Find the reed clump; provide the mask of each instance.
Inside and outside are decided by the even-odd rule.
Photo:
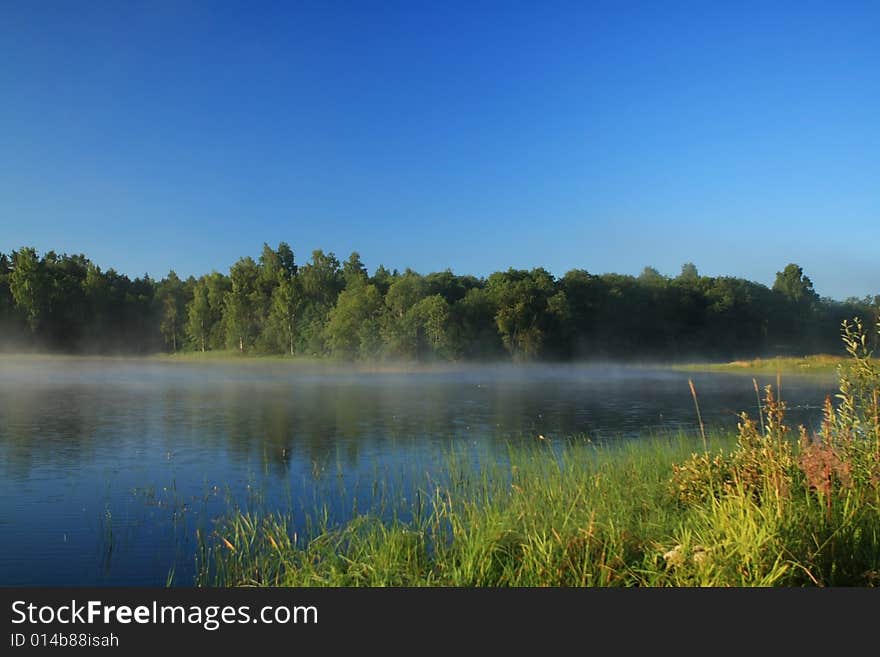
[[[785,403],[775,398],[772,386],[767,385],[765,391],[761,412],[762,429],[744,412],[740,415],[736,445],[729,453],[722,450],[712,454],[707,451],[693,454],[681,464],[673,464],[670,485],[671,493],[681,505],[701,504],[716,496],[742,491],[760,500],[763,495],[778,499],[788,496],[791,488],[791,474],[795,461],[792,445],[789,440],[790,428],[785,422]]]
[[[880,378],[861,324],[844,322],[841,333],[850,358],[839,370],[839,394],[826,400],[822,425],[815,430],[787,425],[785,403],[770,385],[764,389],[757,423],[743,412],[735,436],[660,436],[599,447],[587,440],[535,440],[510,446],[507,459],[476,458],[459,448],[451,448],[443,481],[426,481],[415,497],[392,512],[369,511],[338,525],[277,512],[235,511],[218,521],[213,538],[202,540],[198,584],[236,586],[876,586],[880,581]],[[307,535],[297,535],[297,527],[313,527]]]

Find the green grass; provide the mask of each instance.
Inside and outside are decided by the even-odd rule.
[[[244,353],[232,350],[189,351],[155,354],[145,357],[155,361],[176,363],[233,363],[245,365],[260,364],[284,364],[293,367],[303,367],[326,370],[343,369],[347,371],[387,373],[405,373],[427,371],[455,370],[461,364],[453,362],[432,362],[377,360],[362,360],[354,361],[328,356],[317,356],[261,353],[254,351]]]
[[[135,361],[169,363],[219,365],[234,364],[244,366],[274,365],[312,370],[375,373],[407,373],[425,371],[454,370],[461,365],[453,362],[423,363],[412,361],[347,361],[328,356],[317,356],[262,353],[254,351],[242,353],[234,349],[223,350],[197,351],[180,351],[175,353],[135,354],[67,354],[32,352],[0,353],[0,362],[17,363],[66,361],[73,363],[91,361]]]
[[[724,363],[696,363],[672,366],[675,369],[686,371],[709,371],[751,373],[812,374],[835,374],[839,366],[849,361],[848,357],[826,354],[818,354],[798,357],[786,357],[758,358],[750,360],[741,360]],[[874,358],[875,363],[880,362]]]
[[[227,350],[189,351],[180,351],[173,353],[159,353],[146,356],[150,359],[164,361],[192,362],[239,361],[271,361],[297,363],[317,363],[327,360],[323,358],[297,355],[250,352],[243,353],[235,349],[225,349]]]
[[[214,536],[203,539],[198,584],[232,586],[663,586],[875,585],[880,577],[880,499],[876,485],[843,491],[833,500],[831,517],[824,502],[802,484],[778,500],[768,495],[762,500],[741,483],[719,487],[699,503],[683,503],[672,482],[673,465],[688,459],[697,443],[691,438],[655,439],[602,448],[580,440],[554,448],[540,443],[509,448],[509,462],[471,462],[462,451],[449,453],[448,481],[412,501],[390,520],[371,512],[334,527],[317,522],[312,537],[297,536],[293,530],[295,517],[282,513],[234,511],[220,521]],[[722,436],[709,441],[711,454],[731,454],[737,438]]]

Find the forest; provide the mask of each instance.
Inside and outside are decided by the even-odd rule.
[[[791,262],[778,272],[773,287],[736,277],[702,277],[693,263],[685,263],[676,277],[665,276],[648,266],[637,276],[574,269],[557,278],[543,268],[502,270],[483,277],[454,274],[451,270],[422,274],[412,270],[392,271],[381,265],[370,274],[357,251],[342,263],[333,253],[315,249],[307,262],[297,265],[292,248],[284,241],[274,249],[265,243],[258,257],[243,256],[225,273],[215,271],[183,280],[172,270],[161,281],[146,275],[132,279],[112,269],[103,270],[84,255],[40,253],[30,246],[0,256],[0,351],[44,351],[60,353],[125,354],[194,351],[223,351],[361,360],[502,360],[646,359],[678,361],[840,352],[840,321],[859,315],[868,327],[880,324],[880,295],[839,301],[819,296],[801,267]]]

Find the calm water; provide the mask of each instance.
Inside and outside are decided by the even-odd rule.
[[[463,441],[484,450],[502,449],[512,441],[586,433],[596,441],[635,439],[646,432],[695,431],[696,415],[687,384],[688,375],[695,380],[704,420],[708,426],[735,427],[739,410],[755,412],[756,402],[751,377],[725,374],[686,374],[657,369],[598,366],[499,366],[388,373],[371,373],[266,363],[189,364],[100,359],[0,358],[0,585],[165,585],[172,569],[175,585],[192,584],[197,530],[207,531],[229,503],[298,510],[325,508],[331,519],[341,519],[369,503],[377,477],[404,482],[410,474],[436,471],[451,443]],[[825,394],[834,391],[835,379],[787,379],[782,383],[792,422],[816,425]]]

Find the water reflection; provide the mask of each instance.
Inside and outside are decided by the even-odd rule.
[[[223,511],[229,497],[243,503],[256,496],[269,506],[307,508],[326,505],[330,514],[342,517],[372,497],[375,479],[436,470],[450,441],[466,441],[492,449],[514,440],[588,433],[594,440],[621,440],[650,432],[695,431],[696,417],[685,374],[667,371],[603,366],[527,367],[498,366],[391,373],[369,373],[273,364],[183,364],[146,361],[20,358],[0,360],[0,535],[5,548],[0,556],[0,584],[164,584],[173,562],[181,582],[192,569],[195,528],[210,529],[210,518]],[[757,409],[753,385],[749,376],[693,375],[706,424],[734,429],[739,411]],[[783,392],[794,423],[818,423],[821,401],[835,386],[832,379],[785,380]]]

